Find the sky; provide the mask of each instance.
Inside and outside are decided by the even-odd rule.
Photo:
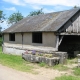
[[[60,11],[72,9],[75,5],[78,6],[80,6],[80,0],[0,0],[0,11],[1,9],[4,13],[5,14],[6,14],[5,18],[6,16],[6,19],[13,13],[15,13],[19,11],[21,13],[23,13],[21,14],[25,17],[32,11],[36,11],[41,9],[42,8],[44,13],[47,13]],[[2,30],[3,30],[9,27],[8,23],[7,25],[7,19],[6,21],[5,19],[4,23],[0,23],[1,28],[2,26]]]

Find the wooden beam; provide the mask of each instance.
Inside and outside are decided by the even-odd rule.
[[[58,51],[59,41],[59,36],[57,36],[56,47],[57,52]]]
[[[72,23],[73,25],[73,32],[75,32],[74,27],[74,23]]]
[[[80,35],[80,33],[61,33],[58,35]]]
[[[61,38],[59,42],[58,47],[60,45],[62,41],[64,36],[61,36]]]

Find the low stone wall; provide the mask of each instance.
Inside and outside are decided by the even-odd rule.
[[[65,64],[67,60],[67,53],[65,52],[54,52],[53,54],[46,54],[39,56],[41,55],[34,54],[24,53],[22,54],[22,58],[27,61],[32,62],[38,63],[43,62],[49,65],[49,66],[53,66],[57,64]],[[47,57],[45,56],[47,55]],[[51,55],[52,55],[52,56],[51,57]]]
[[[38,56],[30,54],[22,54],[22,58],[26,60],[26,61],[38,63],[43,62],[49,65],[49,66],[53,66],[57,64],[59,64],[59,57],[56,57],[50,58],[42,56]]]
[[[67,62],[68,55],[67,52],[54,52],[53,55],[53,57],[59,57],[60,59],[59,63],[62,64],[68,63]]]

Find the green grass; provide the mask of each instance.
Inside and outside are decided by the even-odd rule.
[[[64,75],[63,76],[57,77],[53,80],[80,80],[80,77],[77,77],[69,75],[68,76]]]
[[[80,68],[76,68],[78,67],[72,69],[75,71],[73,71],[74,75],[79,76],[80,76]]]
[[[68,67],[61,64],[57,65],[56,65],[52,68],[55,69],[56,69],[60,71],[64,71],[70,69]]]
[[[74,59],[67,59],[67,64],[72,64],[77,63],[77,58],[72,58]]]
[[[2,65],[10,67],[15,69],[18,70],[26,72],[33,72],[34,67],[27,64],[31,64],[30,63],[22,59],[22,57],[20,56],[7,54],[2,53],[1,46],[0,48],[0,64],[2,64]]]
[[[40,65],[38,66],[43,67],[44,67],[48,65],[43,62],[42,62],[38,64]]]

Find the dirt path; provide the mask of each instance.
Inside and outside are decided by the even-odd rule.
[[[66,73],[64,72],[58,72],[60,71],[50,69],[42,68],[34,69],[39,72],[37,73],[39,74],[35,74],[27,73],[15,70],[2,65],[0,65],[0,80],[51,80],[58,76],[62,76],[61,75]]]

